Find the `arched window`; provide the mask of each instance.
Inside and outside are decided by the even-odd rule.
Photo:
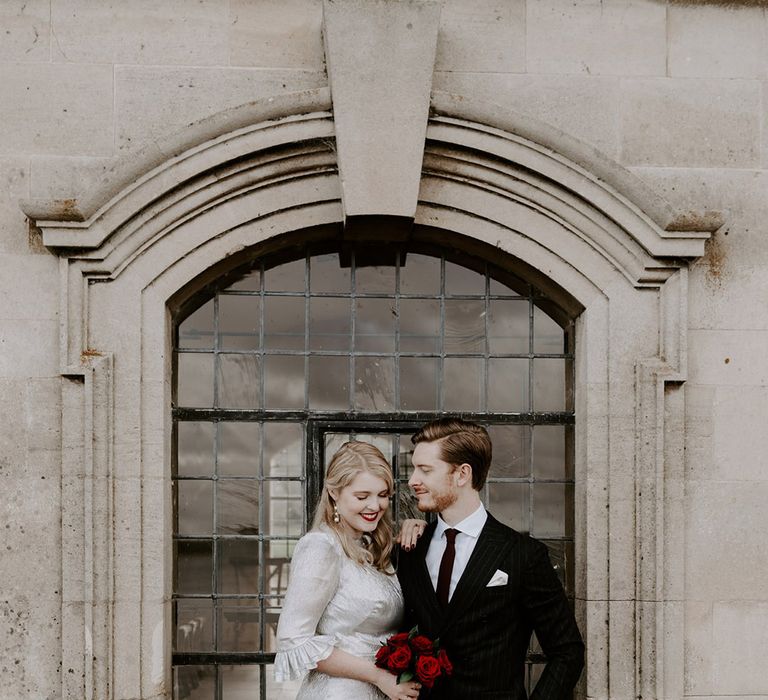
[[[513,272],[471,255],[416,243],[315,248],[308,245],[259,258],[205,288],[174,320],[174,697],[178,700],[234,700],[241,697],[294,698],[297,684],[275,684],[269,666],[274,659],[276,625],[289,577],[292,546],[306,530],[320,486],[326,457],[351,436],[375,442],[392,461],[398,487],[394,516],[405,517],[412,508],[408,489],[410,437],[419,425],[440,415],[459,413],[489,427],[495,453],[483,501],[501,521],[544,540],[571,596],[573,591],[573,322],[553,301]],[[529,686],[534,684],[542,660],[534,642],[528,662]]]

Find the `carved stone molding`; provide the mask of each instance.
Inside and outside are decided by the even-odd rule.
[[[64,677],[63,697],[108,700],[164,698],[170,694],[172,511],[170,497],[170,303],[255,251],[279,245],[281,235],[311,227],[339,227],[344,218],[328,90],[281,98],[282,117],[269,99],[199,124],[186,141],[158,147],[167,160],[145,153],[103,188],[103,201],[83,200],[64,212],[60,202],[28,204],[25,210],[42,230],[45,243],[61,257],[61,321],[65,451],[63,477],[65,611],[63,659],[84,681]],[[427,131],[414,221],[448,240],[456,236],[494,246],[524,262],[544,282],[576,299],[580,313],[576,323],[576,607],[587,641],[589,660],[581,692],[591,698],[682,697],[682,484],[683,388],[686,375],[687,263],[701,254],[708,232],[674,231],[675,213],[619,167],[551,129],[473,101],[435,93]]]

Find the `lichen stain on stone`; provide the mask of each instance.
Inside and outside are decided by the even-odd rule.
[[[722,213],[717,211],[706,211],[701,213],[690,211],[676,217],[667,227],[668,230],[684,232],[707,231],[714,232],[724,225],[724,218]]]
[[[704,267],[706,271],[706,280],[711,286],[719,288],[722,284],[726,272],[727,252],[724,243],[723,238],[725,234],[718,232],[705,242],[705,250],[704,254],[697,264]]]
[[[89,359],[96,357],[101,357],[102,353],[97,350],[90,348],[88,348],[81,352],[81,365],[88,365]]]

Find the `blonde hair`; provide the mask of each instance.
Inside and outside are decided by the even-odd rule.
[[[366,471],[384,480],[390,495],[394,492],[394,483],[391,466],[378,448],[368,443],[356,441],[344,443],[330,461],[326,474],[325,481],[315,513],[313,524],[313,530],[323,525],[331,529],[340,540],[343,550],[349,558],[361,564],[369,564],[382,571],[390,574],[390,557],[393,547],[394,530],[389,507],[382,515],[375,530],[364,537],[370,541],[367,548],[354,539],[342,523],[335,523],[333,519],[335,503],[330,491],[340,491],[348,486],[360,472]]]

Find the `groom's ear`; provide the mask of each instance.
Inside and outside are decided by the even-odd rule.
[[[470,464],[466,463],[462,463],[462,464],[458,466],[456,470],[457,478],[457,485],[462,487],[468,483],[471,484],[472,482],[472,468]]]

